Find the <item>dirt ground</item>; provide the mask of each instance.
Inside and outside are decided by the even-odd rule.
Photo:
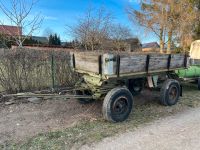
[[[5,101],[0,103],[0,143],[3,143],[12,141],[16,143],[22,141],[26,139],[34,136],[40,133],[45,133],[45,132],[61,130],[75,125],[81,120],[88,119],[94,119],[102,117],[101,108],[102,102],[98,101],[88,105],[80,105],[77,101],[72,99],[67,101],[61,100],[45,100],[40,104],[35,104],[31,103],[26,100],[19,100],[14,103],[16,104],[9,105],[5,105]],[[148,97],[148,101],[154,100],[158,96],[156,92],[152,92],[147,90],[135,99],[137,99],[136,104],[138,105],[143,104],[147,102],[146,98]]]
[[[60,130],[74,125],[80,120],[86,118],[90,118],[97,117],[101,115],[100,110],[97,106],[101,105],[97,102],[93,104],[87,105],[81,105],[75,100],[64,101],[62,100],[48,100],[44,101],[40,104],[34,104],[29,102],[29,103],[25,100],[20,100],[15,103],[9,106],[4,105],[4,103],[1,103],[0,110],[0,142],[3,143],[7,141],[11,141],[18,142],[22,141],[27,138],[31,137],[39,133],[42,133],[50,131]]]
[[[183,113],[178,114],[174,116],[168,117],[152,123],[144,127],[138,128],[135,132],[131,132],[119,135],[115,137],[112,137],[105,139],[101,142],[90,147],[84,146],[81,148],[84,150],[112,150],[131,150],[135,149],[140,150],[199,150],[200,148],[200,111],[200,107],[195,109],[188,110]]]

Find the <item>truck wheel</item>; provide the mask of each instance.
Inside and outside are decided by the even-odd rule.
[[[78,102],[81,104],[90,104],[90,103],[94,102],[94,99],[87,99],[77,98]],[[84,91],[76,90],[75,93],[75,95],[89,95],[87,96],[91,95],[89,91],[85,90]]]
[[[133,96],[140,94],[144,87],[144,81],[141,79],[133,79],[135,80],[130,80],[129,85],[129,89]]]
[[[178,102],[180,95],[181,90],[179,82],[177,80],[169,79],[165,81],[161,89],[161,101],[160,99],[161,104],[165,105],[166,106],[170,106],[174,105]]]
[[[104,99],[102,111],[103,113],[103,117],[107,120],[113,122],[121,122],[127,119],[132,109],[133,105],[133,97],[131,93],[127,88],[120,87],[112,89],[109,93],[108,91],[108,93]]]
[[[198,78],[198,88],[200,91],[200,78]]]

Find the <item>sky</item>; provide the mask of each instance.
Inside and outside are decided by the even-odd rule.
[[[77,19],[84,15],[84,14],[91,5],[94,8],[99,8],[102,6],[114,16],[115,22],[127,26],[131,29],[133,35],[139,38],[142,42],[142,43],[155,41],[157,39],[151,35],[147,35],[145,31],[141,27],[137,26],[130,22],[127,15],[125,11],[126,6],[130,6],[136,9],[139,9],[139,0],[39,0],[39,2],[35,5],[31,15],[34,15],[34,13],[40,13],[44,18],[40,31],[35,32],[34,35],[44,36],[45,34],[45,30],[51,30],[59,35],[60,35],[62,41],[68,41],[72,40],[72,38],[66,31],[66,25],[74,26],[73,25],[77,23]],[[0,13],[1,18],[3,18],[1,15]],[[6,22],[8,21],[3,21]]]

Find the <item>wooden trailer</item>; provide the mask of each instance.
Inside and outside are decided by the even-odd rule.
[[[182,69],[187,67],[187,61],[188,57],[184,54],[163,54],[153,53],[149,54],[145,53],[122,53],[80,52],[76,52],[71,55],[71,64],[76,72],[83,74],[81,79],[76,85],[76,95],[91,96],[91,99],[77,99],[82,103],[89,103],[93,101],[102,99],[104,100],[102,108],[103,115],[106,120],[114,122],[120,122],[126,120],[130,113],[132,109],[133,103],[133,96],[140,93],[145,86],[147,86],[150,88],[159,88],[161,92],[161,96],[160,101],[163,105],[167,106],[171,106],[176,104],[178,100],[182,90],[181,86],[174,73],[174,71],[178,69]]]

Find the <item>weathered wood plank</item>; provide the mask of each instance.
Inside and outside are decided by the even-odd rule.
[[[76,53],[74,54],[76,59],[79,60],[85,61],[89,62],[87,61],[91,62],[95,62],[96,63],[97,62],[98,64],[97,60],[98,62],[98,56],[100,55],[96,54],[84,53]]]
[[[147,55],[135,55],[131,56],[121,56],[120,63],[121,61],[120,66],[120,73],[128,73],[143,72],[145,71],[146,63],[146,59]]]
[[[79,69],[85,71],[94,72],[92,73],[97,73],[99,72],[98,55],[92,54],[86,53],[88,54],[80,53],[76,53],[74,54],[75,58],[75,63],[76,69]]]
[[[167,69],[168,59],[169,55],[161,54],[151,54],[150,57],[149,67],[149,71],[161,70],[162,69]]]
[[[172,69],[177,68],[184,67],[184,62],[185,56],[180,54],[172,54],[171,57],[171,63],[170,68]]]

